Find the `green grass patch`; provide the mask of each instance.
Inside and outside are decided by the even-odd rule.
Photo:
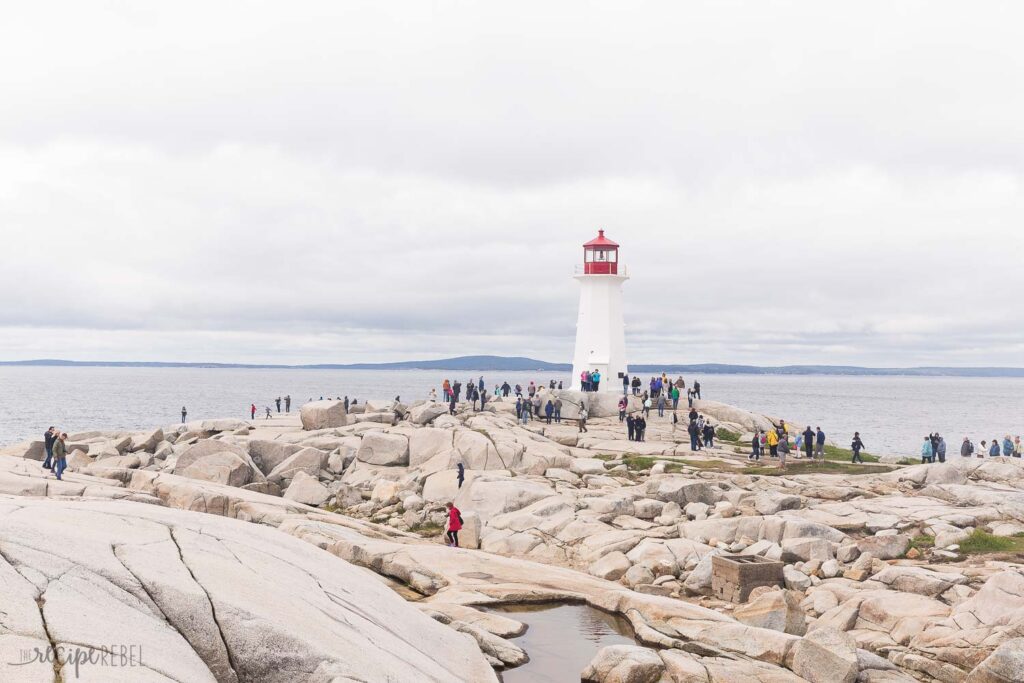
[[[848,463],[851,462],[853,455],[852,450],[826,444],[824,447],[824,453],[826,461],[834,461],[839,462],[844,461]],[[868,453],[862,450],[860,454],[861,458],[866,462],[879,462],[879,458]]]
[[[921,551],[932,548],[934,547],[935,537],[930,535],[918,535],[913,538],[910,543],[910,547],[915,548]]]
[[[864,474],[879,474],[891,471],[896,468],[885,466],[874,466],[833,461],[818,462],[802,461],[795,461],[789,460],[785,470],[779,469],[773,460],[768,465],[747,467],[739,471],[745,474],[771,476],[788,476],[798,474],[808,474],[819,473],[853,475]]]
[[[410,527],[410,531],[424,537],[435,537],[442,533],[444,529],[443,525],[441,525],[429,522],[423,523]]]
[[[966,555],[990,553],[1019,553],[1024,552],[1024,538],[1016,536],[1006,537],[996,536],[977,528],[969,537],[959,543],[959,552]]]
[[[715,460],[701,461],[684,459],[679,461],[683,464],[691,468],[711,470],[726,471],[735,471],[736,469],[725,462],[720,460]]]
[[[622,457],[623,463],[629,472],[635,472],[648,470],[655,464],[660,461],[666,464],[665,472],[669,473],[677,473],[681,471],[681,464],[666,458],[657,456],[644,456],[633,454],[628,454]]]
[[[716,431],[716,436],[719,440],[729,442],[738,442],[741,435],[725,428],[718,428]]]

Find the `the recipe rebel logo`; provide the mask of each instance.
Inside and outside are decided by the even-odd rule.
[[[118,668],[142,667],[142,645],[132,645],[116,644],[108,646],[89,647],[78,645],[62,645],[23,649],[19,653],[19,660],[15,662],[8,662],[8,666],[22,666],[38,663],[46,663],[61,671],[64,680],[68,680],[70,674],[77,679],[83,668],[97,667]]]

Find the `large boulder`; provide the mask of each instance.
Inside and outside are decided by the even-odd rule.
[[[661,679],[665,666],[657,652],[651,649],[633,645],[612,645],[601,648],[581,674],[581,683],[655,683]]]
[[[191,478],[237,486],[244,486],[251,483],[264,482],[265,478],[248,454],[247,450],[238,445],[217,439],[203,439],[185,448],[178,456],[173,465],[173,473]]]
[[[517,477],[496,476],[489,474],[468,480],[458,492],[454,502],[457,507],[464,512],[468,511],[477,512],[485,524],[492,516],[521,509],[541,499],[555,495],[555,490],[546,484]],[[425,487],[424,494],[425,499],[427,491]]]
[[[250,457],[264,474],[269,475],[283,460],[302,449],[301,446],[280,441],[254,439],[249,441],[248,446]]]
[[[198,683],[257,681],[273,683],[298,680],[429,681],[477,681],[495,683],[498,679],[472,639],[432,620],[369,573],[272,526],[141,503],[92,500],[67,501],[25,497],[16,505],[5,504],[0,536],[0,603],[3,607],[4,637],[0,643],[0,661],[19,662],[19,650],[45,650],[57,642],[65,653],[84,655],[114,644],[132,645],[138,668],[117,667],[98,657],[81,665],[82,681],[186,681]],[[50,681],[61,678],[45,658],[18,666],[3,680]],[[63,668],[64,680],[76,678],[72,662]]]
[[[800,604],[802,599],[799,593],[787,590],[767,591],[745,605],[738,606],[732,615],[740,622],[756,627],[770,629],[795,635],[803,635],[807,630],[805,614]]]
[[[766,431],[775,428],[772,420],[762,415],[754,413],[729,405],[707,400],[696,400],[693,407],[700,413],[711,418],[716,422],[725,422],[737,425],[743,428],[748,432],[755,432],[760,429]]]
[[[207,455],[193,461],[185,468],[175,467],[175,473],[189,478],[218,483],[236,487],[242,487],[253,482],[256,471],[252,466],[236,454],[228,451],[222,451]],[[103,466],[109,461],[100,461],[89,467],[94,468]]]
[[[327,502],[332,496],[331,491],[324,486],[314,477],[299,469],[282,497],[286,499],[313,506],[318,506]]]
[[[433,402],[430,402],[411,408],[409,412],[409,419],[415,424],[423,426],[430,423],[438,417],[449,412],[448,406],[442,403]]]
[[[328,453],[315,448],[307,447],[295,452],[280,463],[266,476],[268,480],[285,488],[291,480],[295,478],[298,473],[302,472],[316,479],[322,469],[326,469],[328,460]]]
[[[393,434],[377,431],[370,431],[363,436],[361,445],[356,453],[356,459],[367,464],[382,466],[409,466],[409,439],[403,434]]]
[[[974,669],[963,683],[1007,683],[1024,681],[1024,638],[1013,638],[1002,643],[982,662]]]
[[[856,641],[849,635],[831,628],[821,628],[811,632],[795,643],[793,647],[793,659],[792,670],[810,683],[853,683],[857,680],[859,669]]]
[[[347,412],[343,401],[331,400],[322,400],[304,404],[300,409],[300,420],[305,431],[342,427],[347,424]]]
[[[589,566],[588,572],[593,575],[603,579],[615,581],[621,578],[631,568],[631,563],[625,554],[619,551],[615,551],[605,555]]]
[[[159,443],[164,440],[164,433],[161,428],[157,428],[150,431],[135,435],[131,437],[130,449],[132,452],[143,451],[153,453]]]
[[[906,552],[910,543],[910,536],[906,534],[895,534],[869,537],[857,541],[857,545],[861,553],[869,552],[873,557],[883,560],[896,559],[902,557]]]

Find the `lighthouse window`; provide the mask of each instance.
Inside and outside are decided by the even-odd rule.
[[[613,250],[608,252],[608,261],[611,262],[616,262],[617,260],[617,252]]]
[[[597,255],[596,260],[600,262],[602,262],[606,260],[606,252],[602,250],[598,250],[596,253]]]
[[[594,261],[594,252],[591,250],[585,250],[585,262],[590,263]]]

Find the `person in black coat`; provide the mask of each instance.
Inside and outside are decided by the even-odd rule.
[[[628,440],[633,441],[635,440],[635,419],[632,414],[626,417],[627,432],[628,436]]]
[[[813,459],[813,451],[816,438],[816,434],[809,425],[802,434],[803,438],[803,444],[807,459]]]

